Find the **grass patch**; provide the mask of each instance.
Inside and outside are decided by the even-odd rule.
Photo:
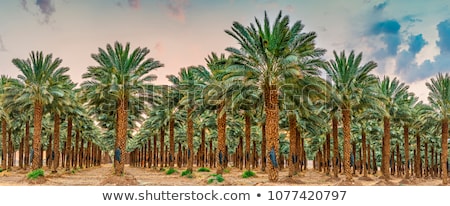
[[[182,176],[189,178],[193,178],[193,176],[192,171],[186,170],[185,170],[181,173],[181,177]]]
[[[210,172],[210,169],[203,167],[200,168],[196,171],[201,172]]]
[[[170,175],[174,173],[175,173],[179,172],[173,168],[171,168],[165,172],[167,174],[165,175]]]
[[[31,172],[27,174],[27,178],[33,180],[38,179],[36,178],[43,177],[44,175],[44,170],[40,169],[36,169],[38,170],[31,171]]]
[[[0,172],[4,171],[4,169],[0,168]]]
[[[248,170],[246,171],[242,174],[242,178],[247,178],[252,177],[256,175],[255,172],[251,171],[252,170]]]
[[[161,168],[158,170],[164,172],[165,170],[165,168]]]
[[[223,176],[219,174],[214,174],[210,175],[210,177],[207,182],[209,184],[213,183],[215,181],[219,183],[223,182],[224,180]]]
[[[230,170],[229,169],[225,169],[224,168],[223,173],[230,173]]]

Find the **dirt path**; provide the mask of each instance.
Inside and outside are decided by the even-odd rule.
[[[45,167],[45,181],[38,184],[34,184],[26,179],[26,175],[27,171],[23,170],[15,169],[9,172],[4,172],[0,173],[0,186],[15,185],[15,186],[46,185],[69,186],[86,186],[117,185],[134,185],[157,186],[189,186],[194,185],[198,186],[205,185],[234,185],[238,186],[269,185],[283,186],[292,185],[327,186],[339,185],[344,176],[340,174],[340,180],[334,180],[323,173],[310,169],[305,172],[300,173],[292,178],[287,178],[288,171],[286,168],[279,173],[279,181],[275,183],[269,182],[266,174],[258,169],[254,170],[256,176],[248,178],[242,178],[243,171],[233,167],[226,170],[223,175],[224,181],[219,184],[216,180],[209,184],[207,180],[213,177],[211,175],[215,173],[215,168],[208,172],[200,172],[195,170],[191,177],[182,177],[181,172],[187,168],[177,168],[175,173],[168,175],[166,173],[167,168],[162,170],[158,168],[136,168],[125,165],[125,176],[117,176],[113,175],[113,169],[111,164],[102,165],[102,166],[79,170],[68,173],[63,169],[52,175]],[[389,182],[383,182],[376,176],[370,175],[371,181],[360,180],[361,175],[358,175],[353,178],[355,185],[363,185],[367,186],[374,185],[438,185],[442,182],[439,178],[415,179],[413,178],[409,181],[402,181],[402,178],[393,177]]]

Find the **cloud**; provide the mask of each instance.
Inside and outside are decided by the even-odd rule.
[[[431,60],[429,59],[420,64],[416,63],[416,55],[428,42],[423,38],[422,34],[417,35],[409,37],[409,50],[403,50],[399,54],[397,58],[397,68],[396,73],[401,75],[405,81],[410,82],[422,80],[435,75],[439,72],[450,72],[450,19],[439,22],[441,23],[437,24],[438,37],[440,38],[436,41],[436,45],[439,49],[440,53]]]
[[[55,9],[53,5],[51,0],[36,0],[36,4],[39,8],[41,12],[45,17],[45,22],[48,23],[49,21],[50,16],[55,12]]]
[[[159,53],[164,53],[164,47],[162,43],[161,42],[157,42],[154,47],[155,50]]]
[[[38,15],[40,14],[44,16],[43,23],[48,23],[50,22],[50,18],[56,10],[53,4],[52,0],[36,0],[34,5],[37,6],[38,10],[37,12],[34,12],[29,9],[27,0],[21,0],[20,3],[23,9],[28,12],[36,16],[40,16]]]
[[[428,44],[428,42],[424,39],[422,34],[417,34],[419,35],[413,35],[409,36],[409,47],[408,51],[411,53],[415,54],[419,53],[424,46]]]
[[[0,51],[7,51],[5,47],[1,36],[0,37]]]
[[[439,47],[441,55],[442,54],[446,54],[450,53],[450,19],[447,19],[447,20],[440,22],[437,26],[438,33],[439,37],[439,41],[436,41],[437,46]]]
[[[381,11],[387,6],[388,2],[385,1],[385,2],[378,4],[373,7],[375,11]]]
[[[166,4],[166,8],[168,9],[169,15],[170,16],[176,20],[181,22],[185,22],[186,17],[185,15],[185,11],[188,5],[189,5],[189,1],[187,0],[168,0]]]
[[[376,53],[377,58],[383,58],[389,56],[394,56],[397,54],[398,48],[401,43],[401,39],[399,31],[400,31],[401,26],[399,22],[395,20],[386,20],[384,21],[380,21],[373,24],[369,30],[369,35],[371,35],[380,36],[382,41],[383,41],[386,46],[386,48],[379,49]]]
[[[139,9],[140,7],[140,0],[128,0],[128,3],[131,8],[135,9]]]

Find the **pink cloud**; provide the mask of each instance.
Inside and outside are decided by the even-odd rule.
[[[169,12],[169,16],[170,16],[176,20],[181,22],[185,22],[186,17],[185,14],[186,7],[188,6],[189,2],[188,0],[168,0],[166,6]]]
[[[139,9],[140,7],[140,0],[128,0],[128,3],[131,8],[135,9]]]
[[[161,42],[157,42],[154,47],[154,48],[157,52],[162,54],[163,52],[164,54],[164,47],[162,43]]]

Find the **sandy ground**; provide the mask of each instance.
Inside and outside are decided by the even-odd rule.
[[[241,186],[264,185],[274,185],[287,186],[292,185],[315,186],[349,185],[349,183],[343,182],[344,177],[340,175],[340,180],[335,180],[324,174],[310,169],[295,176],[291,179],[287,178],[288,169],[285,169],[280,172],[280,180],[276,183],[272,183],[267,180],[267,174],[255,169],[256,177],[246,178],[241,177],[243,171],[235,168],[230,168],[228,173],[223,174],[225,180],[221,183],[214,182],[210,184],[206,183],[212,174],[216,173],[214,169],[209,172],[194,172],[191,178],[181,177],[181,173],[183,169],[176,168],[177,172],[168,176],[158,168],[134,168],[127,165],[125,169],[126,173],[123,177],[114,177],[111,163],[103,166],[79,170],[72,173],[67,173],[62,169],[55,174],[51,174],[45,167],[45,178],[37,182],[33,182],[26,179],[26,171],[15,168],[11,171],[0,173],[0,186],[14,185],[19,186],[44,185],[67,186],[78,186],[82,185],[86,186],[117,185],[141,185],[164,186],[212,185],[230,185]],[[401,178],[394,177],[388,182],[384,181],[376,176],[370,175],[370,181],[364,180],[360,180],[360,175],[354,176],[353,185],[371,186],[374,185],[439,185],[442,181],[439,179],[426,178],[428,179],[412,179],[406,182]]]

